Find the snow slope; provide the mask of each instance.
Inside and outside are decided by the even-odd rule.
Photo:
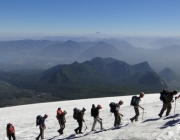
[[[143,112],[140,108],[139,122],[131,123],[129,119],[134,116],[134,109],[130,104],[131,96],[123,96],[102,98],[90,99],[78,100],[64,101],[45,103],[28,105],[18,106],[12,107],[0,108],[0,140],[7,140],[6,133],[5,129],[8,122],[10,122],[14,124],[16,131],[16,136],[17,140],[32,140],[36,138],[39,133],[39,128],[35,126],[35,119],[38,114],[44,115],[46,112],[49,116],[46,121],[45,139],[48,140],[74,139],[79,140],[85,140],[89,139],[96,140],[144,140],[174,140],[180,139],[180,118],[179,114],[180,110],[180,99],[176,101],[176,109],[174,113],[175,102],[172,105],[172,109],[170,114],[168,117],[164,117],[160,119],[157,114],[159,113],[163,103],[159,99],[159,94],[146,94],[140,103],[145,109],[142,117]],[[84,133],[79,135],[75,135],[74,130],[78,125],[76,121],[72,116],[74,107],[80,108],[85,107],[87,110],[84,116],[88,129]],[[114,121],[114,115],[109,112],[109,103],[113,101],[113,102],[117,102],[123,99],[124,103],[121,107],[120,111],[124,116],[122,120],[123,125],[121,127],[114,129],[113,125]],[[100,116],[103,120],[103,127],[108,131],[98,131],[100,128],[99,124],[97,123],[95,132],[91,132],[92,122],[93,124],[93,119],[90,115],[90,110],[93,103],[97,105],[97,104],[101,104],[103,108],[100,111]],[[66,127],[62,136],[58,136],[57,130],[59,129],[58,121],[56,119],[56,112],[58,107],[61,107],[62,109],[67,111],[66,120]],[[85,129],[85,125],[83,125],[83,130]]]

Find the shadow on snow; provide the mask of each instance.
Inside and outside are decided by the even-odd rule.
[[[86,136],[90,134],[96,134],[102,132],[104,132],[110,130],[114,130],[119,129],[128,125],[129,123],[126,124],[121,126],[116,127],[112,127],[108,129],[95,131],[91,131],[84,134],[79,135],[75,134],[72,134],[68,136],[63,138],[59,138],[58,140],[71,139],[81,138]],[[60,136],[55,136],[53,137],[47,140],[52,140],[57,137],[58,137]]]

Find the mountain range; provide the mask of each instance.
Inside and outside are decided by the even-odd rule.
[[[41,81],[45,82],[48,85],[56,85],[56,89],[61,93],[67,92],[65,93],[69,94],[70,93],[79,94],[75,92],[84,93],[82,92],[86,90],[89,94],[93,90],[92,87],[94,87],[94,91],[98,93],[95,89],[97,89],[105,96],[102,91],[109,92],[109,96],[111,96],[111,89],[114,88],[117,93],[115,94],[121,94],[117,91],[124,89],[123,87],[129,86],[134,92],[144,90],[149,92],[158,91],[162,89],[167,87],[166,83],[159,77],[149,65],[146,61],[138,64],[132,65],[127,64],[126,62],[120,61],[116,59],[110,58],[102,58],[98,57],[93,59],[90,61],[86,61],[82,63],[75,62],[71,64],[58,65],[49,69],[45,71],[41,74]],[[67,85],[71,85],[70,87],[77,90],[70,90]],[[130,93],[130,88],[123,93],[127,95],[129,90]],[[110,89],[106,89],[109,85]],[[83,88],[86,87],[86,89]]]
[[[1,71],[0,80],[1,80],[21,89],[33,90],[37,92],[48,93],[45,95],[52,95],[52,100],[64,100],[96,97],[115,96],[120,94],[125,95],[136,93],[141,91],[152,92],[158,92],[164,88],[175,89],[179,89],[180,82],[178,78],[180,74],[180,67],[178,64],[180,59],[180,55],[178,53],[180,49],[180,44],[176,41],[177,45],[172,43],[158,47],[153,47],[153,49],[147,48],[142,48],[135,46],[124,40],[120,40],[112,38],[109,39],[89,40],[83,41],[75,41],[71,40],[63,41],[37,40],[0,41],[0,73]],[[40,74],[28,74],[35,70],[43,72]],[[8,103],[13,99],[14,94],[6,94],[11,97]],[[34,94],[27,94],[34,98]],[[47,101],[46,96],[42,101]],[[168,74],[167,66],[170,69]],[[39,97],[36,101],[40,101]]]
[[[15,86],[18,92],[12,92],[11,90],[7,90],[1,93],[4,97],[0,96],[0,100],[3,100],[0,105],[3,106],[10,105],[9,103],[13,101],[13,105],[18,104],[32,103],[36,102],[55,101],[60,100],[83,99],[88,98],[107,97],[127,95],[133,94],[137,94],[142,91],[148,93],[159,92],[163,89],[168,89],[167,85],[164,81],[149,65],[146,61],[136,64],[132,65],[120,60],[112,58],[106,58],[96,57],[89,61],[85,61],[81,63],[75,61],[74,63],[68,64],[60,64],[48,69],[44,70],[22,70],[4,71],[0,71],[0,80],[13,86],[13,87],[9,86],[9,89],[13,89]],[[6,88],[6,84],[2,84],[2,87]],[[20,97],[20,95],[24,93],[27,94]],[[27,91],[22,93],[22,90]],[[40,94],[42,96],[37,96]]]
[[[130,65],[125,62],[117,60],[118,59],[108,58],[104,58],[96,57],[98,58],[94,58],[90,61],[86,61],[82,63],[75,62],[71,64],[67,65],[59,65],[45,71],[43,72],[45,73],[42,77],[42,79],[47,81],[50,82],[56,83],[58,82],[62,83],[67,82],[71,82],[75,81],[76,83],[79,82],[90,82],[113,83],[118,83],[125,84],[126,79],[130,80],[132,76],[133,76],[138,73],[140,76],[140,74],[144,75],[147,72],[155,72],[150,67],[147,62],[143,62],[139,64],[134,65]]]
[[[87,60],[91,60],[92,58],[99,57],[105,58],[110,57],[126,62],[130,64],[136,64],[145,61],[147,61],[151,66],[157,73],[166,67],[173,69],[179,76],[180,74],[180,66],[176,64],[180,61],[180,56],[178,53],[180,49],[180,45],[177,40],[173,43],[178,43],[173,45],[171,44],[158,47],[152,49],[148,48],[141,48],[137,46],[134,46],[128,42],[124,40],[120,40],[112,38],[108,39],[102,39],[91,41],[75,41],[71,40],[63,41],[36,40],[29,40],[7,41],[0,41],[0,62],[2,63],[0,66],[0,70],[15,69],[23,68],[26,69],[46,69],[54,66],[60,64],[70,64],[75,61],[79,62],[83,62]]]

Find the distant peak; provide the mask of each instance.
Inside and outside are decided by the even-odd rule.
[[[100,34],[99,30],[98,32],[97,30],[96,34]]]

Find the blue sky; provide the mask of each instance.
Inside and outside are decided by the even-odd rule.
[[[79,36],[95,34],[96,32],[100,32],[101,34],[113,36],[180,36],[180,7],[180,0],[0,0],[0,37],[27,36]]]

